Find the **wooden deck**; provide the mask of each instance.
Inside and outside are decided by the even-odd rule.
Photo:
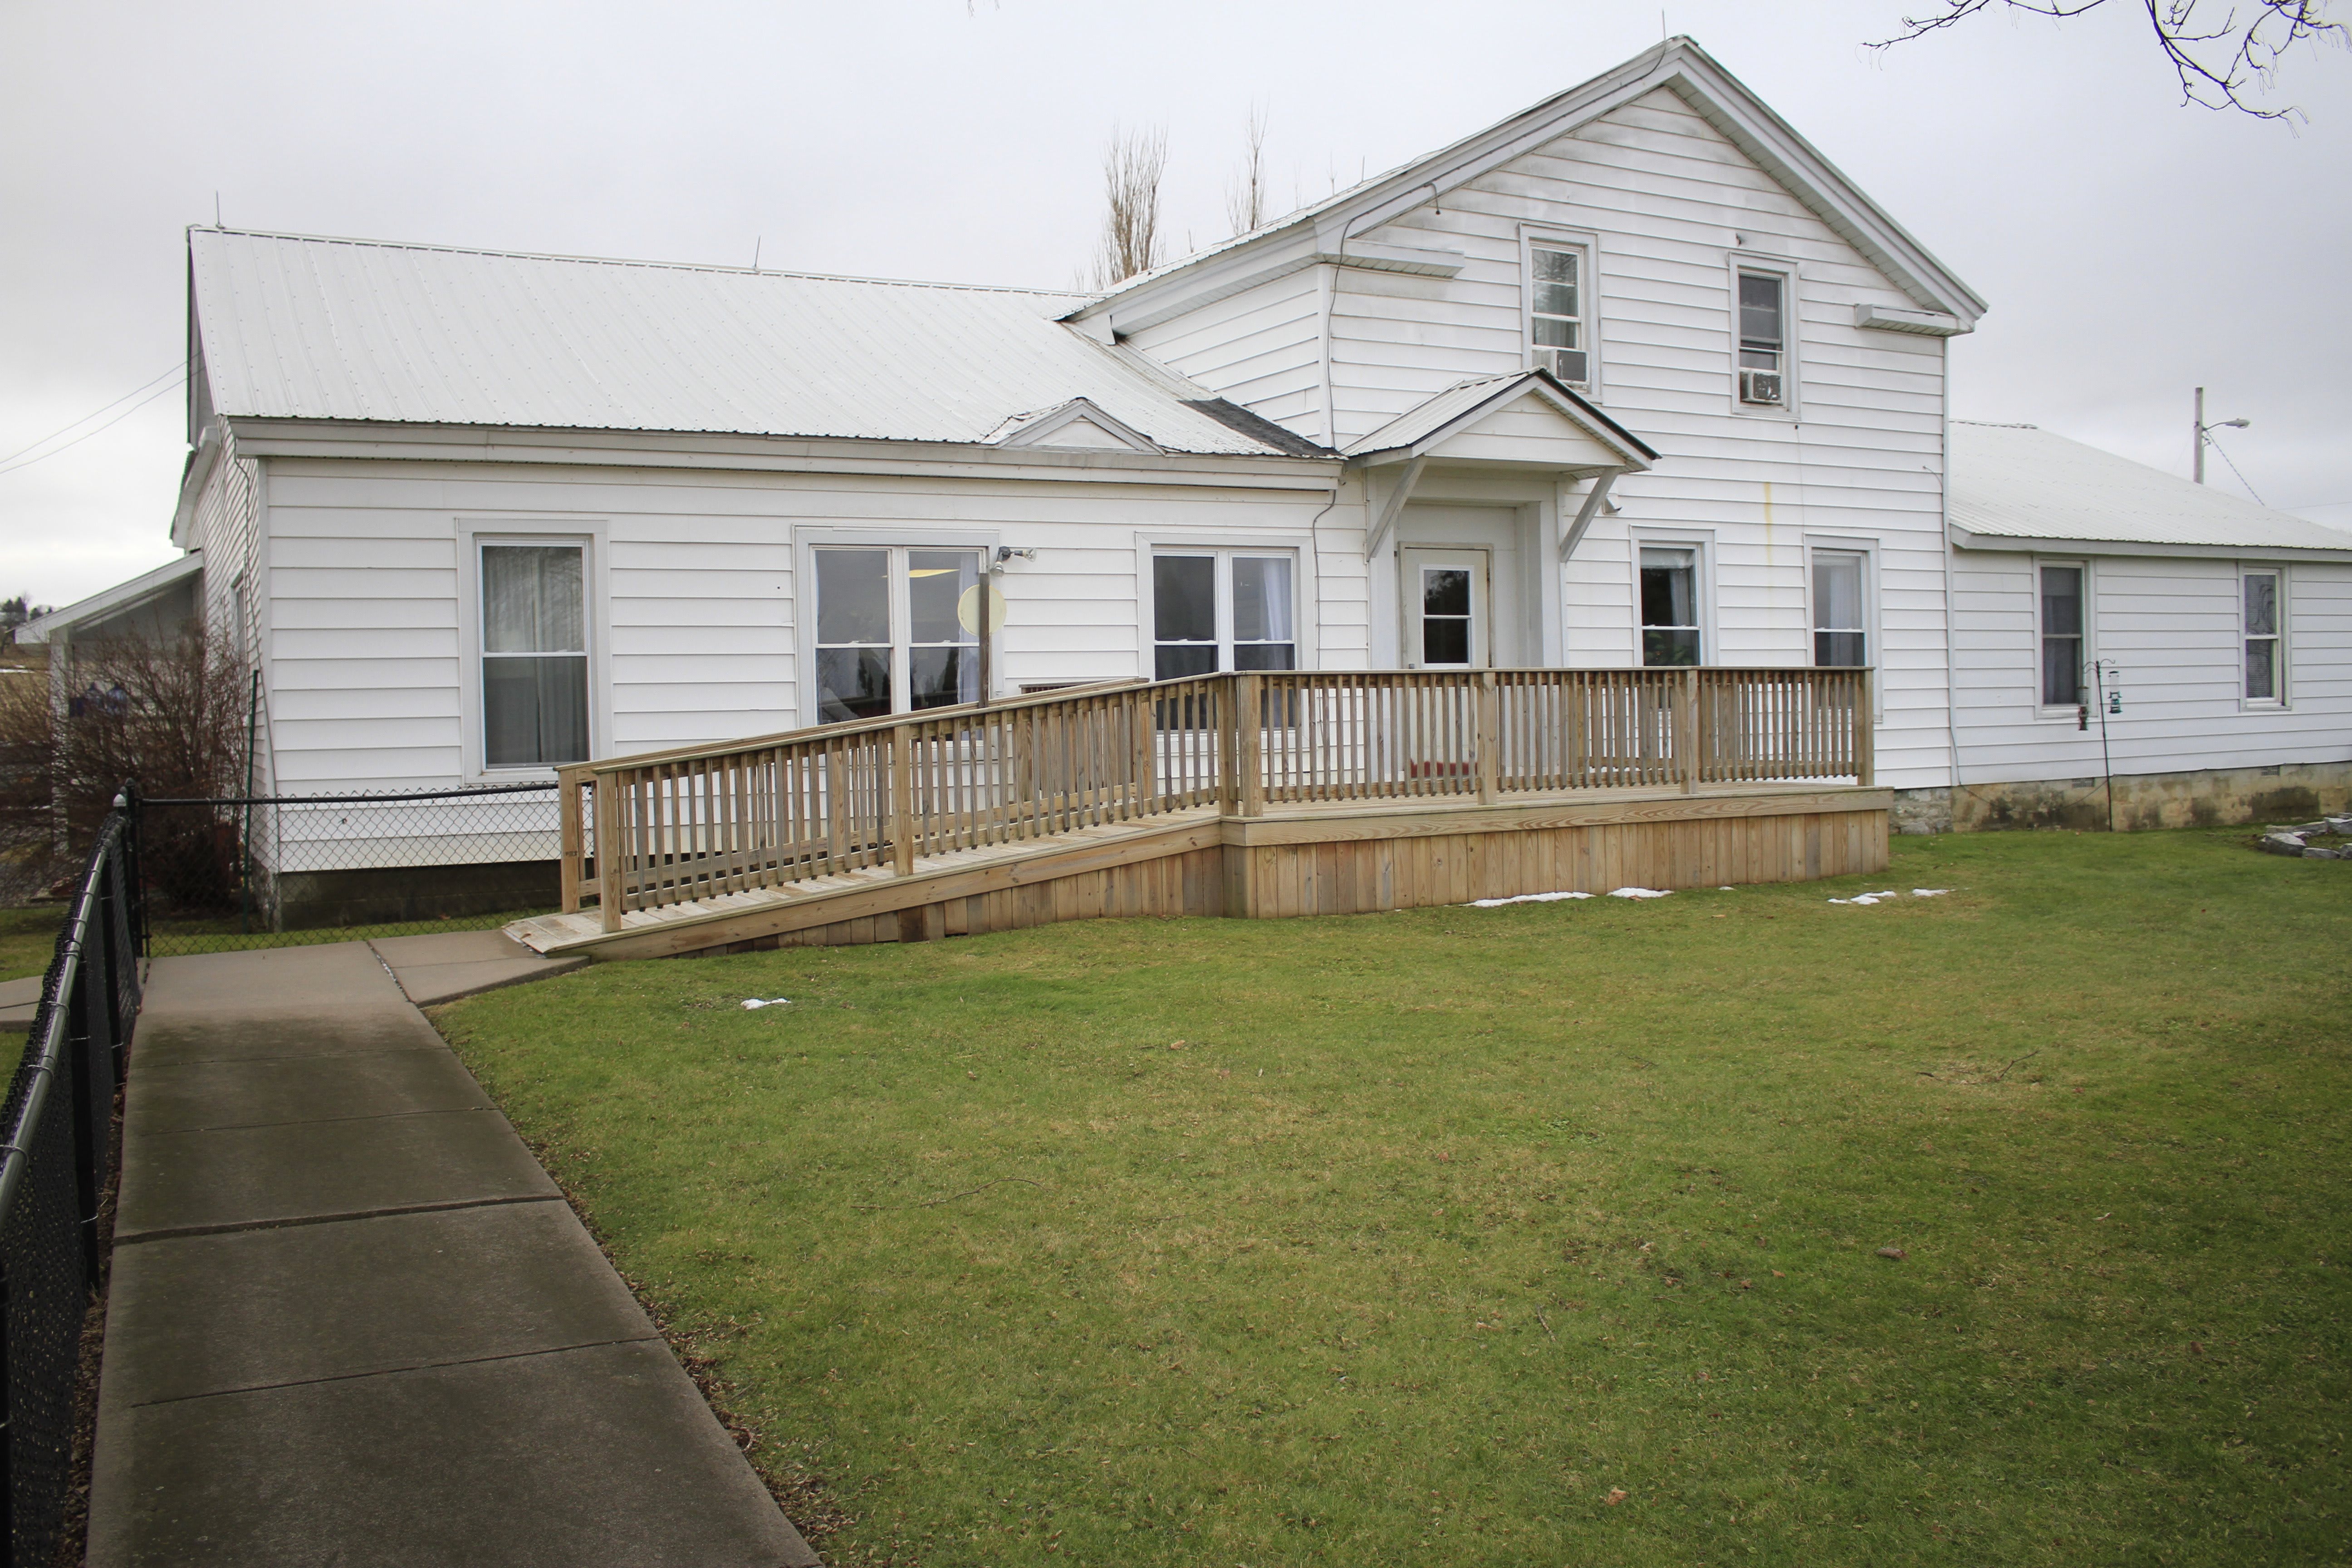
[[[1470,797],[1269,802],[1246,817],[1214,801],[1129,819],[1078,824],[1049,835],[947,848],[898,864],[876,861],[767,887],[742,887],[623,910],[614,930],[603,913],[572,912],[518,921],[508,933],[541,952],[624,959],[794,946],[929,940],[1080,919],[1206,916],[1260,918],[1366,912],[1553,890],[1603,892],[1627,885],[1671,888],[1796,880],[1885,868],[1891,793],[1866,785],[1747,785],[1516,792],[1502,802]]]

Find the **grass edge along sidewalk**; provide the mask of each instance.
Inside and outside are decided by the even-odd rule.
[[[153,966],[123,1114],[122,1177],[90,1499],[91,1565],[470,1563],[732,1563],[753,1568],[815,1564],[551,1182],[367,943],[161,959]]]
[[[2342,868],[2253,855],[2237,833],[1901,838],[1886,879],[1309,921],[1078,923],[946,943],[612,965],[436,1010],[436,1019],[688,1342],[716,1363],[772,1478],[824,1480],[857,1523],[821,1544],[835,1563],[1686,1562],[1720,1553],[1761,1563],[2336,1562],[2345,1532],[2346,1329]],[[1888,887],[1906,897],[1867,908],[1828,900]]]

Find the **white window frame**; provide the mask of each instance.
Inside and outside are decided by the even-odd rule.
[[[1603,369],[1598,290],[1600,243],[1594,233],[1523,225],[1518,230],[1521,289],[1522,363],[1532,369],[1539,363],[1535,339],[1536,276],[1533,251],[1539,247],[1579,254],[1580,322],[1587,361],[1587,379],[1570,384],[1581,395],[1597,403],[1603,395]]]
[[[1815,553],[1858,556],[1862,566],[1863,625],[1860,628],[1865,638],[1866,668],[1873,672],[1872,688],[1874,710],[1884,714],[1885,682],[1878,678],[1884,668],[1884,638],[1877,541],[1863,538],[1809,534],[1805,536],[1804,565],[1806,663],[1815,667],[1816,655],[1814,638],[1818,625],[1813,563]]]
[[[1264,545],[1160,544],[1150,551],[1151,563],[1169,558],[1212,559],[1215,628],[1216,671],[1234,670],[1234,653],[1235,647],[1232,563],[1236,557],[1286,560],[1290,566],[1293,668],[1307,668],[1304,637],[1299,635],[1304,624],[1300,556],[1294,549]],[[1150,648],[1150,661],[1145,667],[1145,679],[1156,679],[1157,653],[1160,644],[1156,626],[1156,576],[1147,576],[1140,599]]]
[[[886,571],[891,676],[894,701],[911,696],[911,649],[910,605],[906,556],[916,551],[968,551],[979,553],[982,583],[1001,592],[1002,584],[990,573],[995,546],[992,536],[985,542],[974,538],[910,537],[901,531],[858,530],[812,535],[802,542],[799,559],[794,606],[799,656],[798,708],[806,724],[826,723],[821,715],[817,677],[818,637],[816,553],[824,549],[885,550],[891,553]],[[1006,685],[999,667],[991,670],[992,684],[1000,694]],[[894,716],[915,715],[927,710],[894,706]],[[1003,665],[1003,644],[1000,626],[994,665]]]
[[[1002,593],[1011,574],[989,574],[1001,536],[995,528],[819,525],[796,527],[793,531],[793,579],[789,605],[793,666],[793,709],[803,725],[817,725],[816,637],[814,550],[832,545],[927,549],[974,549],[982,552],[984,578]],[[992,668],[992,699],[1013,689],[1007,672],[1006,626],[999,626]]]
[[[1644,666],[1643,656],[1643,623],[1641,600],[1641,552],[1644,547],[1694,550],[1695,584],[1701,646],[1698,668],[1722,663],[1716,610],[1716,542],[1713,531],[1643,527],[1628,531],[1631,639],[1631,664],[1635,668],[1682,668]]]
[[[2234,574],[2239,626],[2236,642],[2235,676],[2241,710],[2273,713],[2292,708],[2291,685],[2289,573],[2286,565],[2258,562],[2240,563]],[[2276,579],[2276,630],[2272,636],[2274,642],[2273,669],[2274,697],[2268,699],[2250,698],[2245,691],[2244,650],[2249,636],[2245,624],[2245,584],[2248,576],[2269,574]]]
[[[1796,259],[1740,249],[1730,252],[1727,259],[1727,362],[1729,368],[1727,391],[1731,412],[1742,417],[1797,422],[1801,417],[1802,355],[1801,270]],[[1777,276],[1782,282],[1781,405],[1774,405],[1746,404],[1739,397],[1740,343],[1739,279],[1742,273]]]
[[[1283,531],[1255,536],[1228,530],[1208,531],[1156,530],[1137,532],[1135,579],[1136,675],[1144,680],[1151,680],[1156,665],[1153,560],[1160,553],[1202,553],[1218,551],[1246,555],[1286,555],[1293,560],[1294,621],[1297,668],[1309,671],[1319,668],[1318,588],[1311,574],[1316,542],[1304,533]],[[1220,595],[1230,595],[1229,574],[1220,573]],[[1230,619],[1220,619],[1221,629],[1230,626]],[[1221,639],[1221,651],[1230,646]]]
[[[2031,556],[2030,589],[2034,633],[2031,651],[2031,676],[2033,709],[2038,720],[2077,721],[2079,704],[2052,704],[2042,701],[2043,647],[2044,629],[2041,579],[2043,567],[2076,568],[2082,574],[2082,668],[2086,671],[2097,657],[2097,587],[2093,561],[2086,557],[2051,557]],[[2095,683],[2087,673],[2081,678],[2082,703],[2094,701]]]
[[[457,519],[459,662],[460,768],[466,783],[515,783],[532,778],[555,778],[557,769],[552,763],[489,768],[485,755],[480,551],[485,545],[579,545],[583,551],[584,628],[587,644],[589,756],[593,759],[611,755],[613,726],[612,689],[608,650],[610,642],[607,524],[603,518],[531,517],[528,518],[460,517]]]

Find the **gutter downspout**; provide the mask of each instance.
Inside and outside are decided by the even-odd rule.
[[[1939,340],[1945,372],[1942,429],[1942,459],[1939,479],[1939,548],[1942,554],[1946,650],[1947,723],[1949,760],[1951,830],[1957,834],[1963,785],[1960,746],[1958,739],[1957,625],[1953,560],[1954,551],[1949,517],[1950,466],[1948,371],[1948,339]]]

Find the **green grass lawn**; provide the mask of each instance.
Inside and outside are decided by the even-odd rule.
[[[835,1563],[1033,1564],[2334,1563],[2347,1560],[2347,1309],[2352,1307],[2346,972],[2352,867],[2259,856],[2236,833],[1901,839],[1884,879],[1283,922],[1092,922],[948,942],[607,965],[441,1009],[442,1026],[759,1434],[754,1460],[838,1526],[818,1542]],[[1830,905],[1829,895],[1917,885],[1958,890],[1874,908]]]
[[[58,932],[67,911],[67,905],[60,902],[23,907],[0,909],[0,981],[45,974],[53,956]]]

